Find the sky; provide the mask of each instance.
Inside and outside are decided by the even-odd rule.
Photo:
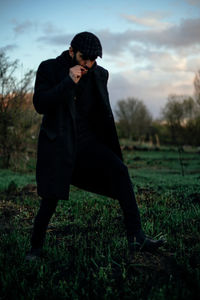
[[[108,89],[110,97],[111,106],[115,115],[116,104],[119,100],[133,97],[143,101],[154,118],[159,118],[170,94],[193,95],[194,91],[193,82],[195,74],[200,68],[200,0],[126,0],[122,1],[116,0],[87,0],[83,1],[51,0],[0,0],[0,50],[5,51],[10,60],[18,59],[20,63],[20,77],[28,70],[32,69],[36,71],[41,61],[56,57],[69,48],[73,35],[83,31],[90,31],[97,35],[102,43],[103,51],[103,57],[97,59],[97,63],[109,71]]]

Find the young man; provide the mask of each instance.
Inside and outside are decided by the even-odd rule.
[[[42,197],[40,208],[34,222],[34,226],[31,241],[31,249],[26,258],[31,259],[38,257],[41,253],[48,224],[55,210],[59,199],[68,199],[70,183],[86,190],[113,198],[119,201],[124,217],[130,251],[134,250],[136,243],[139,249],[150,251],[159,247],[164,243],[160,240],[153,240],[146,237],[142,229],[140,216],[128,170],[123,160],[110,103],[107,89],[108,71],[97,65],[96,60],[98,56],[102,57],[102,46],[97,36],[89,32],[81,32],[72,39],[70,48],[55,59],[51,59],[44,61],[40,64],[37,72],[33,100],[34,107],[39,114],[44,114],[39,135],[38,144],[36,175],[38,195]]]

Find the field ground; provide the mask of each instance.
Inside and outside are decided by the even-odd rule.
[[[141,214],[143,228],[147,235],[166,238],[168,244],[155,254],[139,252],[132,260],[128,252],[122,213],[119,204],[116,200],[84,191],[72,186],[69,201],[60,200],[56,212],[52,218],[49,225],[44,248],[44,255],[40,262],[25,262],[24,257],[30,246],[30,236],[34,218],[39,206],[39,202],[36,192],[34,171],[26,174],[15,173],[9,170],[0,169],[0,278],[1,282],[0,299],[149,299],[197,299],[200,289],[200,154],[194,151],[181,153],[182,164],[180,164],[179,153],[175,151],[162,151],[124,151],[124,156],[134,187]]]

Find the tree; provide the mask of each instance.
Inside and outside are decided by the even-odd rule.
[[[19,80],[16,79],[15,74],[19,67],[19,63],[17,60],[13,61],[9,61],[9,59],[4,52],[0,52],[0,153],[2,166],[6,168],[10,167],[12,163],[16,162],[21,157],[26,158],[27,150],[28,152],[27,146],[31,137],[33,134],[33,126],[38,123],[38,116],[34,111],[32,105],[32,90],[31,83],[33,78],[34,72],[30,70],[26,72],[23,78]]]
[[[191,133],[192,127],[190,127],[197,123],[195,121],[199,114],[197,104],[193,98],[189,96],[172,94],[174,95],[169,95],[168,100],[162,112],[163,117],[165,121],[166,121],[171,133],[172,143],[175,144],[191,143]],[[194,129],[192,130],[196,132]]]
[[[194,80],[194,81],[195,97],[198,104],[200,105],[200,69],[196,74]]]
[[[122,136],[126,138],[133,139],[138,139],[142,136],[146,135],[149,131],[149,127],[150,127],[152,121],[152,117],[150,113],[142,101],[135,98],[126,98],[128,99],[118,101],[116,110],[115,111],[117,117],[119,130]]]

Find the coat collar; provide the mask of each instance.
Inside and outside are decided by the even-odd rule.
[[[59,71],[61,68],[64,69],[68,74],[68,69],[72,67],[73,67],[73,63],[71,58],[69,54],[69,50],[66,50],[62,52],[61,55],[57,56],[56,59],[57,62],[59,67]],[[99,69],[99,67],[95,61],[95,63],[91,70],[89,71],[94,72],[95,76],[97,76],[101,81],[101,73]]]
[[[69,50],[66,50],[62,52],[61,55],[57,56],[56,59],[59,65],[66,69],[66,68],[70,68],[73,67],[73,63],[71,58],[69,54]],[[88,71],[92,72],[96,69],[97,65],[96,61],[95,63],[91,69]]]
[[[69,54],[69,50],[64,50],[66,51],[63,51],[60,55],[56,57],[57,63],[64,68],[68,68],[72,67],[72,62],[71,58]]]

